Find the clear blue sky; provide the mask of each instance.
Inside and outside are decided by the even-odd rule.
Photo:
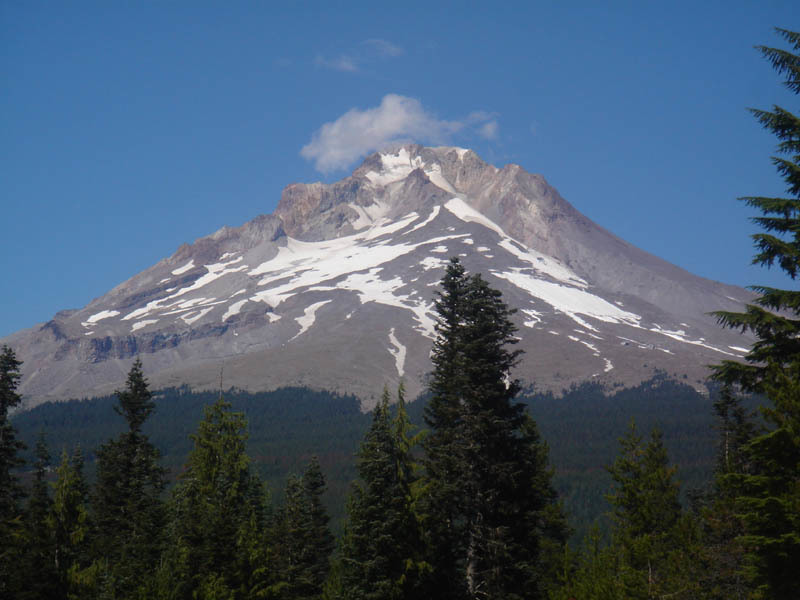
[[[751,266],[750,211],[734,199],[747,194],[782,195],[784,186],[768,160],[776,141],[747,114],[746,107],[768,107],[775,102],[795,111],[798,103],[752,46],[781,43],[771,27],[800,28],[800,4],[796,0],[737,2],[502,2],[488,9],[486,2],[318,2],[51,2],[3,0],[0,4],[0,245],[0,336],[48,320],[60,309],[79,307],[171,253],[181,244],[274,210],[284,186],[293,182],[334,181],[350,173],[361,155],[384,137],[469,147],[495,166],[513,162],[542,175],[582,212],[623,238],[699,275],[730,283],[796,285],[775,272]],[[381,135],[362,136],[364,123],[381,126]]]

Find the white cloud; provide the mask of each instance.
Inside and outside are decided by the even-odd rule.
[[[405,53],[403,48],[384,39],[372,38],[362,42],[356,47],[333,58],[329,58],[321,54],[316,56],[314,62],[315,66],[346,72],[360,72],[365,65],[383,60],[400,56]]]
[[[467,128],[475,127],[479,135],[493,140],[497,133],[497,124],[492,114],[481,111],[471,113],[464,121],[440,120],[425,110],[417,99],[388,93],[382,100],[379,106],[362,110],[357,108],[351,109],[334,121],[323,124],[313,135],[311,141],[302,148],[300,153],[304,158],[314,161],[316,169],[325,173],[345,168],[368,153],[382,148],[392,143],[411,141],[422,143],[445,143],[455,134]]]
[[[354,58],[346,55],[340,55],[338,58],[328,59],[320,55],[315,58],[315,65],[328,68],[335,70],[347,72],[357,72],[359,69],[357,62]]]
[[[404,54],[404,49],[386,40],[375,38],[364,41],[363,45],[371,49],[380,56],[389,57],[396,57]]]
[[[492,120],[485,123],[478,128],[477,133],[482,137],[488,140],[493,140],[497,139],[499,126],[496,120]]]

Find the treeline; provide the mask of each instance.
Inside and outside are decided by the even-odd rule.
[[[636,387],[619,389],[610,394],[599,384],[585,383],[565,391],[561,396],[523,391],[518,399],[527,405],[550,449],[550,459],[555,472],[553,481],[573,530],[572,541],[577,543],[609,508],[604,498],[612,482],[606,467],[612,463],[618,451],[617,439],[624,434],[632,418],[644,432],[658,426],[677,472],[685,504],[689,490],[706,487],[714,469],[716,436],[712,403],[719,390],[712,386],[711,397],[660,374]],[[300,388],[284,388],[268,392],[248,392],[232,389],[224,391],[225,399],[248,417],[249,429],[247,448],[253,470],[274,493],[273,502],[277,502],[290,474],[301,472],[312,455],[317,455],[328,484],[323,500],[331,516],[332,531],[341,533],[350,483],[356,478],[355,453],[371,422],[371,416],[362,412],[358,398]],[[125,423],[114,411],[116,395],[88,400],[46,403],[15,415],[12,420],[27,449],[21,453],[28,466],[20,474],[24,484],[29,484],[37,437],[44,429],[49,447],[58,450],[83,445],[87,480],[95,480],[95,448],[124,430]],[[196,428],[205,406],[217,400],[218,392],[194,392],[186,388],[170,388],[154,392],[155,416],[144,423],[142,430],[160,452],[160,462],[167,470],[168,488],[181,471],[193,444],[189,436]],[[407,404],[408,417],[414,426],[425,430],[424,414],[429,398],[425,396]],[[746,396],[746,407],[755,408],[758,400]],[[604,536],[608,531],[608,521],[603,518],[599,524]]]

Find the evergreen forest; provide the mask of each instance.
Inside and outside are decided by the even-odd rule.
[[[364,415],[356,398],[292,387],[258,395],[240,391],[194,392],[185,388],[151,391],[137,358],[122,389],[110,397],[45,405],[17,414],[21,363],[9,346],[0,349],[0,598],[27,599],[470,599],[796,599],[800,584],[800,291],[753,287],[759,297],[741,313],[716,312],[720,325],[752,332],[755,340],[744,362],[726,361],[712,367],[707,395],[661,374],[633,389],[609,391],[590,383],[556,396],[523,390],[515,372],[519,357],[511,309],[479,273],[471,274],[453,257],[442,278],[435,304],[437,321],[427,396],[408,403],[403,389],[376,391],[375,409]],[[751,112],[779,141],[775,166],[787,185],[788,198],[748,197],[742,200],[759,211],[755,263],[780,268],[794,281],[800,271],[800,118],[778,107]],[[758,48],[794,93],[800,93],[800,33],[777,30],[792,49]]]

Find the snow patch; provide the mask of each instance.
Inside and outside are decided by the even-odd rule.
[[[223,314],[222,319],[223,322],[226,321],[229,317],[237,315],[245,304],[251,300],[247,298],[236,302],[229,306],[225,313]]]
[[[666,336],[681,342],[702,347],[730,356],[737,356],[737,355],[726,351],[706,343],[704,337],[697,340],[687,339],[685,330],[671,330],[663,329],[659,324],[654,324],[654,326],[648,330],[665,336]]]
[[[425,271],[432,269],[438,269],[443,268],[447,265],[447,261],[443,259],[435,257],[429,256],[421,260],[419,264],[422,266]]]
[[[410,233],[425,226],[434,220],[438,215],[442,206],[436,204],[433,208],[430,214],[426,219],[426,220],[422,222],[417,224],[406,233]]]
[[[556,280],[571,284],[583,288],[588,287],[588,283],[579,277],[569,269],[563,266],[554,259],[538,252],[534,250],[528,249],[522,244],[510,238],[504,238],[498,245],[513,255],[520,260],[530,263],[534,269],[551,277]]]
[[[504,238],[508,237],[504,231],[495,223],[476,210],[469,206],[465,201],[460,198],[456,197],[445,203],[445,208],[464,222],[472,222],[480,224],[489,229],[494,231]]]
[[[396,369],[400,378],[404,375],[404,366],[406,354],[406,347],[395,337],[395,329],[393,326],[389,333],[389,340],[393,347],[389,348],[389,352],[395,359]]]
[[[204,308],[196,313],[190,313],[183,315],[181,315],[181,319],[188,325],[192,324],[204,316],[214,308],[209,306],[208,308]]]
[[[194,263],[193,259],[186,264],[182,267],[176,269],[171,272],[174,275],[179,275],[184,273],[188,271],[194,267]]]
[[[320,301],[307,307],[304,311],[304,315],[295,319],[301,328],[299,332],[288,341],[291,341],[306,332],[315,322],[315,314],[320,307],[332,301],[330,300]]]
[[[90,316],[85,322],[82,322],[82,325],[87,328],[93,324],[101,320],[116,316],[120,314],[120,312],[115,310],[104,310]]]
[[[435,163],[434,164],[425,166],[424,171],[432,183],[444,190],[451,193],[458,193],[452,185],[443,175],[439,164]]]
[[[536,311],[532,309],[522,309],[519,311],[528,316],[528,319],[523,321],[523,325],[527,327],[534,328],[536,324],[542,322],[541,313]]]
[[[379,155],[382,163],[382,167],[380,172],[371,171],[365,174],[372,184],[381,186],[385,186],[405,178],[414,170],[425,165],[420,157],[416,157],[412,160],[406,148],[400,148],[396,154],[385,153]]]
[[[158,319],[145,319],[137,322],[132,325],[131,332],[134,332],[147,326],[158,322]]]
[[[539,279],[515,269],[511,272],[491,271],[498,278],[504,279],[521,289],[551,305],[555,309],[567,315],[580,325],[593,331],[598,331],[578,316],[578,314],[605,322],[623,324],[638,327],[641,319],[639,315],[624,311],[603,299],[584,290]]]

